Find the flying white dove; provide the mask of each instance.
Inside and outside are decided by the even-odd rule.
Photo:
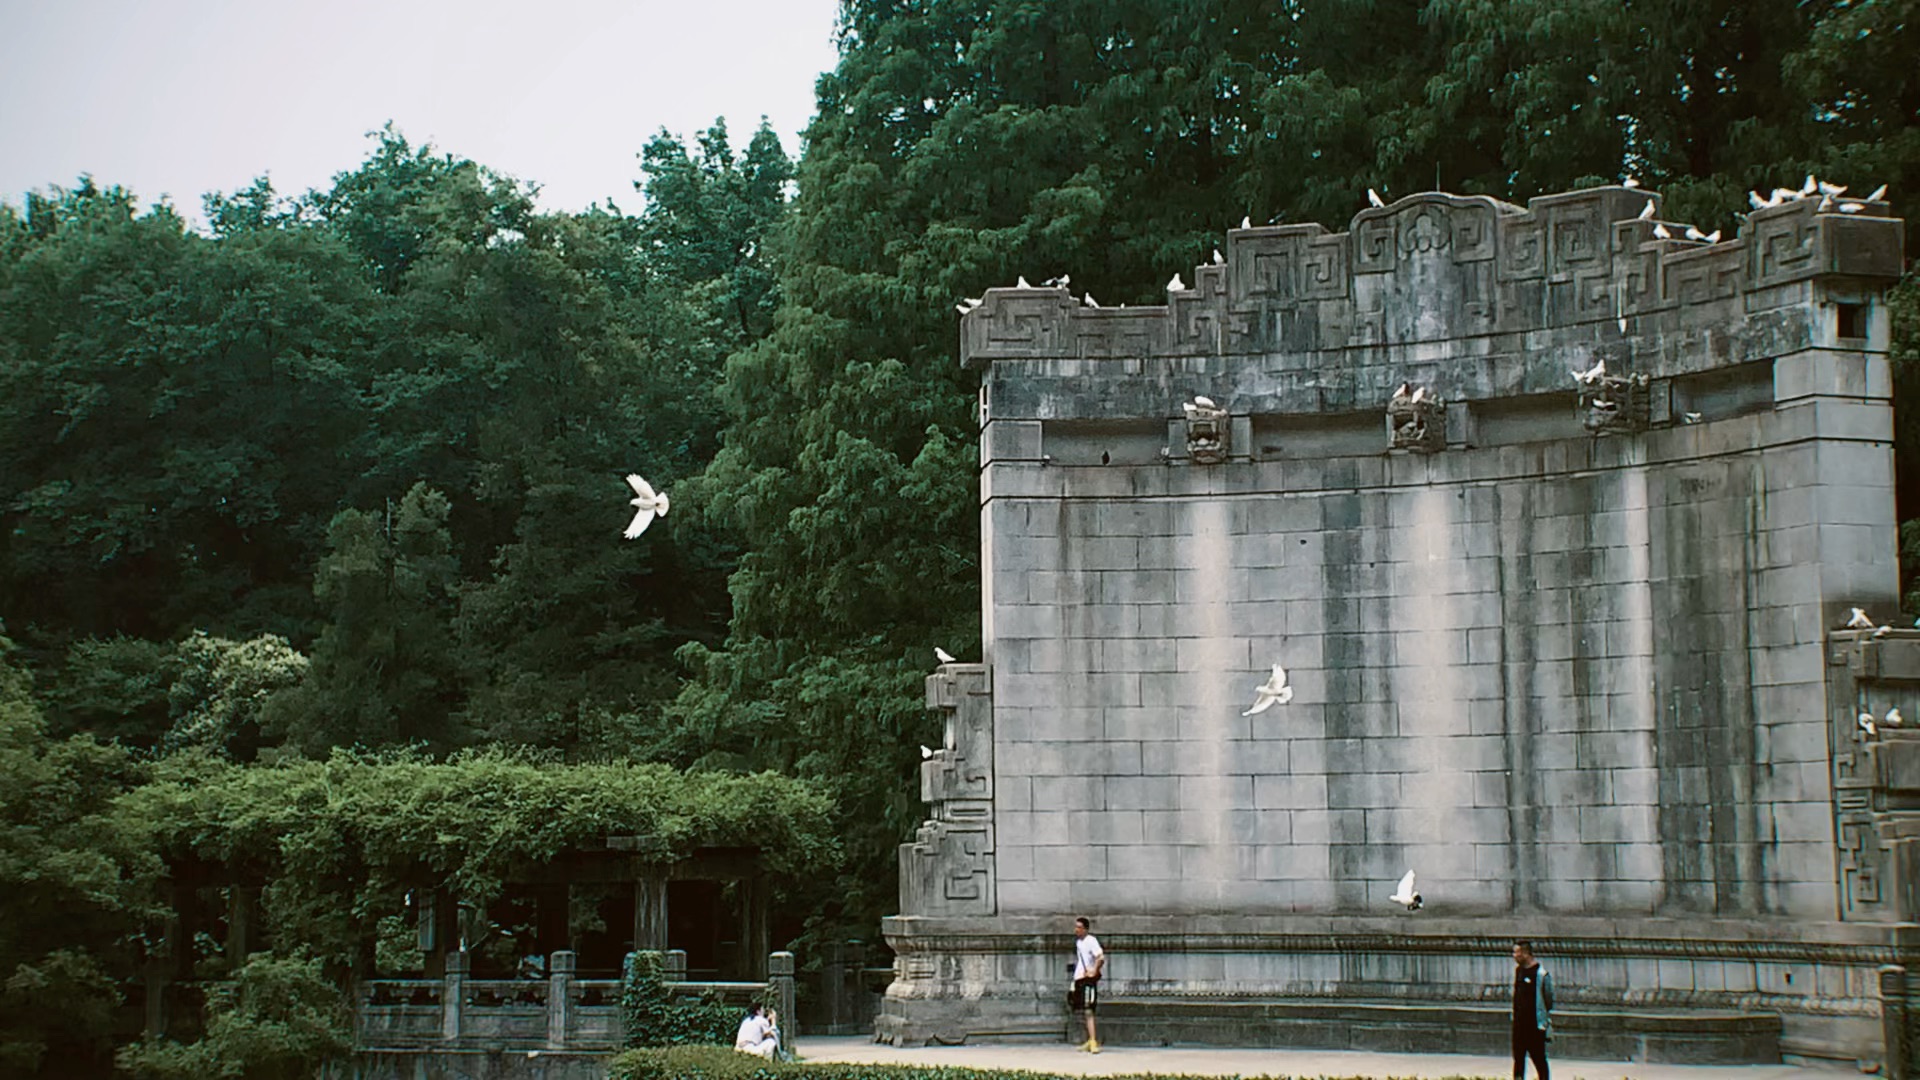
[[[637,496],[629,502],[636,508],[636,514],[624,532],[625,539],[634,539],[640,536],[649,526],[656,515],[665,516],[669,508],[669,499],[664,491],[656,493],[649,483],[637,474],[628,474],[626,480]]]
[[[1858,607],[1852,607],[1850,620],[1845,624],[1845,629],[1870,629],[1876,625],[1863,609]]]
[[[1377,208],[1385,207],[1386,203],[1374,188],[1369,187],[1367,191],[1368,200],[1371,206]]]
[[[1863,201],[1868,202],[1874,202],[1881,201],[1884,197],[1888,188],[1887,184],[1882,184],[1866,196]]]
[[[1293,696],[1293,689],[1288,683],[1286,672],[1280,664],[1274,664],[1268,680],[1256,689],[1256,699],[1252,706],[1240,715],[1248,716],[1263,712],[1275,704],[1287,704]]]
[[[1655,223],[1653,230],[1653,234],[1656,238],[1663,239],[1671,239],[1671,232],[1667,230],[1663,224]]]
[[[1904,721],[1899,709],[1895,706],[1889,708],[1881,720],[1882,726],[1893,727],[1898,727],[1902,725]]]
[[[942,664],[950,664],[956,662],[956,658],[949,654],[942,648],[936,647],[934,651],[938,662]]]
[[[1652,218],[1656,210],[1656,205],[1654,201],[1649,199],[1637,215],[1637,220],[1647,220]]]
[[[1606,375],[1604,358],[1600,358],[1592,368],[1584,372],[1569,369],[1572,376],[1579,383],[1590,386]]]
[[[1208,409],[1215,409],[1218,407],[1211,398],[1203,395],[1195,395],[1193,402],[1200,407]]]
[[[1819,181],[1816,188],[1825,195],[1836,196],[1843,194],[1847,189],[1847,185],[1841,184],[1835,184],[1825,181]]]
[[[1070,274],[1063,274],[1056,278],[1050,279],[1043,283],[1046,287],[1056,287],[1065,288],[1070,286]]]
[[[964,315],[982,305],[983,300],[975,298],[963,298],[962,302],[956,305],[956,309],[960,314]]]
[[[1877,735],[1875,719],[1871,713],[1863,711],[1858,714],[1857,723],[1860,729],[1870,736]]]
[[[1400,880],[1396,892],[1389,897],[1391,902],[1403,905],[1410,911],[1418,911],[1423,905],[1423,899],[1415,889],[1415,873],[1411,869]]]
[[[1166,290],[1170,292],[1186,290],[1186,286],[1180,275],[1177,272],[1166,285]]]

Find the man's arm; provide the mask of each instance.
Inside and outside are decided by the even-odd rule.
[[[1088,976],[1089,978],[1094,979],[1100,978],[1103,972],[1105,959],[1104,949],[1095,955],[1093,964]]]

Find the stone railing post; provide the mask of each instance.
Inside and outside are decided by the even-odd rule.
[[[768,988],[779,1014],[778,1028],[779,1040],[778,1056],[783,1060],[792,1060],[793,1056],[796,994],[794,954],[787,951],[775,951],[768,958]]]
[[[550,953],[547,998],[547,1044],[549,1049],[562,1049],[568,1045],[572,1010],[571,993],[577,970],[577,954],[569,949]]]
[[[687,955],[684,949],[671,949],[666,952],[662,981],[669,983],[685,982],[687,975]]]
[[[1882,1008],[1883,1039],[1885,1060],[1881,1075],[1888,1080],[1909,1080],[1911,1075],[1908,1030],[1908,993],[1906,968],[1899,965],[1886,965],[1879,968],[1879,986]]]
[[[442,1036],[444,1040],[455,1041],[461,1038],[464,985],[470,966],[470,955],[462,949],[447,953],[441,1000],[443,1017]]]

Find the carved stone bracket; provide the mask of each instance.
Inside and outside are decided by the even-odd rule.
[[[984,664],[947,664],[926,680],[927,708],[945,715],[943,745],[921,761],[921,797],[930,804],[931,816],[919,829],[913,842],[899,847],[902,913],[916,915],[991,915],[996,909],[994,886],[993,754],[991,694],[988,670]]]
[[[1648,376],[1643,373],[1622,375],[1603,375],[1584,385],[1579,394],[1578,410],[1586,430],[1595,435],[1640,433],[1648,429],[1650,415],[1650,385]]]
[[[1390,400],[1387,407],[1391,449],[1430,453],[1444,450],[1447,441],[1446,404],[1442,398],[1430,395],[1424,387],[1409,389],[1404,386]]]
[[[1200,397],[1183,405],[1186,423],[1186,437],[1189,458],[1199,464],[1216,464],[1226,460],[1230,447],[1230,429],[1227,411],[1206,398]]]

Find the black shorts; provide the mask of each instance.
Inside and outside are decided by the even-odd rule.
[[[1069,1005],[1072,1010],[1093,1013],[1097,1012],[1099,979],[1076,979],[1068,996]]]

